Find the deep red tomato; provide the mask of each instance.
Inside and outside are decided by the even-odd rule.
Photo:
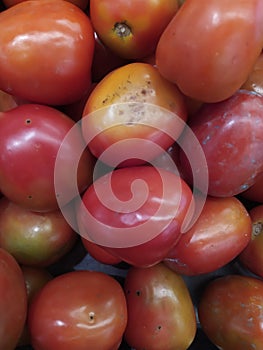
[[[182,277],[169,269],[163,263],[144,269],[131,267],[126,277],[124,287],[127,300],[128,312],[128,321],[124,337],[129,345],[137,350],[151,349],[152,350],[172,350],[176,349],[185,350],[190,346],[195,336],[197,326],[194,308],[189,291]]]
[[[79,231],[82,236],[100,245],[124,261],[133,265],[142,267],[153,265],[161,261],[172,247],[176,244],[181,235],[181,227],[188,213],[193,196],[192,192],[186,183],[178,176],[171,172],[144,165],[146,166],[121,168],[98,178],[84,193],[81,204],[77,204],[77,219]]]
[[[225,265],[237,257],[240,253],[249,243],[251,236],[251,231],[252,225],[250,217],[246,209],[240,201],[234,197],[219,198],[207,197],[205,204],[201,213],[197,220],[190,230],[184,233],[175,247],[169,252],[168,257],[164,260],[165,264],[178,273],[186,275],[194,275],[211,272]]]
[[[155,50],[156,46],[161,34],[165,28],[177,11],[180,3],[176,0],[144,0],[146,1],[136,0],[131,1],[123,0],[117,0],[113,1],[105,0],[90,0],[90,17],[95,30],[103,43],[119,56],[131,59],[138,59],[152,54]]]
[[[30,104],[25,104],[0,114],[0,146],[1,150],[0,159],[0,189],[7,198],[19,205],[35,211],[50,211],[58,208],[58,196],[61,205],[65,205],[77,195],[75,185],[76,181],[81,192],[92,182],[93,164],[93,159],[82,138],[80,128],[73,120],[54,108],[42,105]],[[54,186],[54,178],[56,174],[57,186]],[[72,131],[69,137],[65,138],[69,131]],[[75,177],[75,169],[77,173],[77,181]],[[77,162],[80,157],[80,163]]]
[[[55,1],[51,0],[33,1],[28,0],[11,7],[0,13],[0,44],[1,48],[0,65],[0,88],[13,95],[38,103],[52,105],[58,105],[70,103],[80,99],[90,87],[91,81],[91,67],[94,49],[94,38],[93,29],[89,18],[81,9],[67,1]]]
[[[261,52],[263,43],[263,4],[261,0],[244,1],[240,0],[231,1],[227,0],[203,0],[200,7],[200,2],[193,0],[186,0],[163,32],[158,44],[156,52],[156,62],[161,74],[169,80],[177,84],[184,94],[200,101],[209,102],[216,102],[226,99],[239,89],[246,80],[254,64]]]
[[[218,348],[226,350],[235,350],[262,349],[263,345],[263,281],[249,276],[239,275],[228,275],[216,279],[207,286],[201,298],[198,309],[198,314],[202,329],[210,339]]]
[[[249,243],[246,248],[242,251],[239,257],[239,261],[247,268],[253,273],[263,278],[263,203],[252,208],[249,212],[252,222],[252,234],[251,239]]]
[[[244,198],[254,202],[263,203],[263,185],[262,187],[263,181],[263,172],[256,177],[255,183],[251,186],[245,191],[241,193],[241,196]]]
[[[29,308],[29,314],[28,323],[32,341],[32,345],[35,350],[85,350],[89,349],[96,350],[117,350],[122,338],[127,322],[127,307],[124,292],[120,284],[112,277],[101,272],[87,271],[75,271],[64,274],[54,278],[43,287],[33,300]]]
[[[0,348],[7,350],[14,350],[18,342],[26,320],[27,310],[27,293],[24,278],[20,267],[14,258],[6,251],[0,248],[0,307],[1,311],[0,316]]]
[[[65,219],[60,210],[42,213],[33,212],[29,210],[17,205],[3,197],[0,200],[0,246],[6,250],[15,257],[17,261],[21,264],[33,266],[47,266],[57,261],[63,256],[71,250],[76,241],[76,233]]]
[[[206,159],[209,177],[208,192],[211,196],[231,196],[239,194],[247,189],[255,183],[257,175],[263,171],[263,159],[262,155],[263,143],[263,96],[246,90],[240,90],[228,99],[217,103],[203,104],[200,108],[188,123],[189,126],[197,138],[204,152]],[[193,139],[191,135],[188,135],[188,129],[182,140],[181,165],[184,175],[191,181],[191,171],[188,160],[183,153],[187,150],[194,160],[196,149],[189,137]]]

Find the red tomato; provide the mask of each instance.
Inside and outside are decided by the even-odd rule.
[[[251,186],[245,191],[241,193],[241,195],[242,197],[251,201],[260,202],[258,203],[263,203],[263,185],[262,187],[263,179],[263,172],[256,177],[255,183]]]
[[[92,182],[93,158],[86,147],[81,135],[80,127],[71,119],[57,110],[48,106],[32,104],[25,104],[0,114],[0,146],[1,150],[0,161],[0,187],[3,194],[12,201],[28,209],[36,211],[50,211],[58,208],[58,198],[61,205],[65,205],[77,195],[74,183],[78,182],[79,190],[82,191]],[[58,186],[54,186],[54,175]],[[78,164],[78,160],[82,151],[84,151]],[[75,168],[78,176],[75,182]],[[70,137],[64,138],[71,131]]]
[[[177,242],[181,235],[181,227],[188,213],[193,196],[191,190],[183,180],[174,173],[148,166],[139,166],[141,167],[120,168],[97,179],[85,192],[82,199],[82,203],[77,205],[77,219],[79,231],[82,236],[104,247],[110,252],[131,265],[146,267],[160,262]]]
[[[188,289],[182,277],[176,274],[161,263],[145,269],[131,267],[128,272],[124,287],[127,300],[128,312],[128,321],[124,337],[129,345],[137,350],[151,349],[152,350],[173,350],[175,349],[186,350],[194,340],[197,326],[194,308]]]
[[[106,163],[114,167],[119,164],[132,165],[137,165],[152,159],[163,152],[177,140],[185,126],[187,115],[184,97],[175,85],[170,83],[165,79],[161,77],[157,69],[150,64],[137,62],[118,68],[107,75],[95,87],[89,97],[83,112],[82,125],[83,135],[92,153]]]
[[[7,252],[0,247],[0,311],[1,309],[0,318],[0,348],[6,350],[14,350],[18,342],[26,320],[27,310],[27,293],[24,278],[21,269],[15,259]]]
[[[124,0],[117,0],[113,1],[105,0],[90,0],[90,15],[92,23],[99,37],[103,43],[119,56],[131,59],[138,59],[152,54],[155,50],[158,41],[162,32],[179,8],[179,4],[177,0],[147,0],[143,1],[137,0],[130,1]]]
[[[101,272],[91,271],[73,271],[56,277],[46,284],[35,297],[29,308],[29,328],[32,340],[32,345],[35,350],[85,350],[89,349],[96,350],[117,350],[120,344],[127,322],[127,308],[125,296],[121,285],[112,277]]]
[[[222,102],[207,104],[203,104],[191,119],[188,124],[191,129],[197,138],[204,152],[206,159],[209,177],[208,192],[211,196],[220,196],[225,197],[239,194],[255,183],[257,175],[263,171],[263,159],[262,155],[263,143],[263,96],[244,90],[240,90],[228,99]],[[195,146],[189,138],[193,139],[192,135],[186,132],[181,144],[182,149],[181,156],[181,167],[185,176],[191,182],[192,173],[188,160],[183,153],[187,150],[193,159],[196,152]]]
[[[93,29],[88,16],[79,8],[67,1],[55,1],[51,0],[33,1],[28,0],[11,7],[0,13],[0,44],[1,48],[0,65],[0,89],[27,100],[43,104],[56,105],[71,103],[81,98],[90,87],[91,81],[91,67],[94,49],[94,38]],[[19,23],[24,25],[16,25]]]
[[[6,250],[15,257],[17,261],[21,264],[33,266],[47,266],[57,261],[63,256],[71,250],[76,241],[76,234],[63,216],[60,210],[43,213],[32,212],[11,202],[5,198],[0,198],[0,246]]]
[[[246,248],[242,251],[239,257],[239,261],[247,268],[253,273],[263,278],[263,203],[252,208],[249,212],[252,222],[252,234],[251,239],[249,243]]]
[[[207,197],[205,204],[201,213],[197,220],[190,230],[183,234],[175,247],[169,252],[168,257],[164,261],[166,265],[176,272],[185,275],[196,275],[211,272],[222,267],[234,259],[248,244],[250,240],[252,223],[249,214],[241,202],[234,197],[220,198]]]
[[[82,9],[85,10],[87,7],[89,3],[89,0],[66,0],[76,5]],[[2,1],[7,8],[13,6],[17,4],[29,0],[2,0]],[[34,0],[36,1],[38,0]]]
[[[207,286],[201,298],[198,309],[198,314],[202,329],[210,339],[218,348],[226,350],[235,350],[262,349],[263,345],[263,323],[262,319],[263,301],[263,281],[249,276],[233,275],[228,275],[216,279]]]
[[[254,64],[261,52],[263,43],[263,4],[261,0],[244,1],[240,0],[231,1],[227,0],[203,0],[201,5],[197,0],[189,0],[184,3],[163,32],[156,49],[156,60],[157,66],[163,76],[169,80],[177,84],[184,94],[200,101],[209,102],[217,102],[227,98],[237,91],[246,80]]]

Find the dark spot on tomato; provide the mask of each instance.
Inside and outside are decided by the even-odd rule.
[[[137,296],[141,296],[141,291],[139,290],[137,290],[136,293]]]
[[[30,118],[27,118],[25,121],[26,126],[27,125],[31,124],[31,122],[32,122]]]

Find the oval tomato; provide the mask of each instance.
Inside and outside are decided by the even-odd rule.
[[[207,197],[205,204],[201,213],[197,220],[191,228],[182,235],[178,243],[172,248],[164,262],[169,267],[175,272],[186,275],[195,275],[212,272],[222,267],[237,257],[248,244],[251,237],[251,229],[252,225],[250,217],[246,209],[240,201],[234,197],[219,198]]]
[[[90,0],[90,13],[91,21],[98,35],[104,44],[121,57],[132,59],[138,59],[149,55],[154,52],[160,36],[164,29],[178,10],[180,3],[176,0],[161,1],[163,0],[144,0],[146,1],[134,0],[131,2],[124,0],[117,0],[113,1],[105,0]]]
[[[223,0],[204,0],[201,4],[194,0],[186,0],[163,32],[156,49],[156,60],[157,66],[163,76],[169,80],[177,84],[184,94],[200,101],[209,102],[218,102],[229,97],[239,89],[246,80],[254,64],[261,52],[263,43],[263,35],[262,16],[263,6],[261,0],[244,1],[240,0],[233,1]]]
[[[128,321],[124,336],[129,345],[137,350],[151,349],[152,350],[173,350],[175,349],[186,350],[194,340],[197,326],[194,308],[189,291],[182,277],[169,269],[161,263],[151,267],[144,269],[132,267],[128,271],[125,281],[124,288],[127,300],[128,312]]]
[[[65,205],[77,195],[75,185],[76,181],[81,192],[92,182],[93,159],[82,138],[80,127],[71,119],[54,108],[42,105],[30,104],[25,104],[0,114],[0,146],[1,150],[0,161],[0,187],[3,194],[10,200],[28,209],[36,211],[50,211],[58,208],[58,196],[61,205]],[[70,137],[65,138],[70,131]],[[55,177],[57,185],[53,184]]]
[[[0,348],[7,350],[14,350],[18,342],[26,320],[27,310],[27,293],[24,278],[20,267],[16,261],[8,252],[1,248],[0,249],[0,307],[1,311],[0,316]]]
[[[38,103],[52,105],[58,105],[70,103],[80,99],[90,87],[91,81],[91,67],[94,49],[94,35],[92,26],[88,16],[79,8],[67,1],[55,1],[51,0],[33,1],[28,0],[15,5],[0,13],[0,45],[2,49],[0,59],[0,88],[13,95]]]
[[[263,298],[263,281],[249,276],[235,275],[228,275],[216,279],[208,284],[201,298],[198,308],[198,314],[202,329],[210,339],[218,348],[226,350],[236,350],[261,349],[263,346],[263,326],[262,322]]]
[[[120,168],[97,179],[84,194],[81,203],[77,203],[76,215],[79,231],[82,236],[104,247],[115,256],[132,265],[146,267],[160,262],[177,242],[181,235],[181,227],[187,216],[193,199],[192,191],[182,179],[174,173],[148,166]]]
[[[112,277],[101,272],[93,271],[73,271],[54,278],[43,287],[33,300],[29,308],[29,314],[28,323],[32,341],[32,345],[35,350],[85,350],[89,349],[98,350],[117,350],[122,339],[127,322],[127,308],[125,296],[121,285]]]

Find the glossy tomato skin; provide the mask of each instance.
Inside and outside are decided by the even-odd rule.
[[[128,323],[126,328],[124,337],[129,345],[137,350],[149,349],[154,350],[172,350],[176,349],[181,350],[187,350],[195,337],[196,329],[196,320],[194,308],[188,289],[182,277],[169,269],[161,263],[151,267],[144,269],[132,267],[129,270],[125,280],[124,288],[127,300],[128,312]]]
[[[263,166],[262,148],[263,144],[263,115],[262,111],[263,103],[263,96],[246,90],[240,90],[228,99],[221,102],[208,104],[203,104],[191,119],[188,124],[191,129],[197,138],[204,152],[206,159],[209,177],[208,194],[212,196],[225,197],[240,194],[255,183],[257,175],[262,172]],[[191,183],[191,170],[187,159],[182,151],[181,154],[181,166],[186,177]],[[182,149],[185,150],[189,148],[189,151],[194,157],[195,151],[186,133],[182,143]]]
[[[34,299],[29,309],[29,328],[31,335],[33,348],[36,350],[58,350],[62,349],[73,350],[85,350],[89,349],[100,350],[117,350],[122,338],[127,322],[127,308],[125,296],[121,285],[112,277],[101,272],[85,270],[87,271],[74,271],[56,277],[44,286]]]
[[[0,115],[0,145],[1,149],[0,162],[0,187],[3,194],[10,200],[30,210],[43,212],[58,209],[58,196],[61,205],[65,205],[74,198],[77,194],[73,185],[75,178],[74,170],[77,169],[77,180],[80,192],[84,190],[92,181],[93,158],[87,149],[81,135],[80,127],[75,127],[71,134],[70,138],[64,139],[75,125],[74,121],[54,108],[36,104],[23,104]],[[58,186],[54,186],[55,168]],[[79,163],[75,163],[83,150],[84,151]],[[60,161],[59,166],[55,167],[58,161],[58,157]],[[62,150],[59,157],[58,150]]]
[[[43,0],[45,1],[25,1],[9,8],[0,14],[1,32],[0,44],[2,48],[2,53],[0,59],[0,88],[11,94],[33,102],[51,105],[59,105],[73,102],[81,98],[89,88],[91,83],[91,67],[94,49],[94,38],[93,29],[88,16],[79,8],[67,1]],[[17,23],[23,23],[23,26],[18,26]]]
[[[15,257],[17,261],[21,264],[32,266],[48,266],[57,261],[72,249],[76,241],[76,234],[63,216],[60,210],[57,210],[43,213],[33,212],[13,203],[4,197],[0,199],[0,246],[6,250]]]
[[[179,2],[175,0],[164,1],[160,0],[145,0],[147,1],[133,0],[132,2],[124,0],[115,0],[114,2],[105,0],[100,1],[90,0],[90,17],[95,30],[103,43],[119,56],[130,59],[139,59],[154,53],[159,38],[164,29],[176,13],[179,7]]]
[[[202,329],[214,344],[224,350],[236,350],[261,349],[263,345],[262,318],[263,292],[263,281],[250,276],[238,275],[227,275],[218,278],[211,282],[206,288],[201,298],[198,308],[198,314]]]
[[[250,241],[252,224],[249,214],[241,202],[236,197],[217,198],[208,196],[201,213],[194,225],[186,232],[181,237],[176,246],[172,248],[167,257],[164,261],[166,265],[179,274],[190,275],[195,275],[212,272],[222,267],[237,257]]]
[[[176,174],[149,166],[120,168],[99,178],[87,189],[82,198],[82,203],[76,205],[76,212],[79,231],[82,236],[104,247],[110,252],[129,264],[140,267],[145,267],[153,265],[161,261],[178,241],[181,235],[181,228],[190,207],[193,196],[192,192],[186,183]],[[136,189],[136,180],[138,185]]]
[[[177,84],[185,95],[204,102],[218,102],[229,97],[239,89],[246,80],[254,64],[261,52],[263,40],[262,11],[262,2],[258,0],[248,1],[238,0],[233,2],[212,0],[202,1],[202,7],[196,0],[191,0],[184,3],[163,32],[158,44],[156,52],[156,60],[157,66],[163,76]]]
[[[0,306],[1,310],[0,319],[0,345],[1,349],[10,350],[14,350],[18,342],[26,320],[27,310],[27,295],[26,288],[22,272],[20,267],[16,261],[8,252],[1,248],[0,249]]]
[[[263,204],[258,204],[249,211],[250,216],[252,221],[252,232],[251,239],[249,243],[245,249],[241,253],[239,257],[239,261],[247,268],[253,273],[263,278]]]
[[[82,129],[83,135],[91,151],[95,156],[111,166],[122,165],[137,165],[152,160],[163,152],[177,140],[185,126],[187,115],[184,97],[175,85],[169,82],[161,76],[156,68],[147,63],[135,62],[120,67],[106,75],[95,87],[87,100],[83,113],[82,122]],[[115,147],[114,151],[110,152],[111,147]]]

